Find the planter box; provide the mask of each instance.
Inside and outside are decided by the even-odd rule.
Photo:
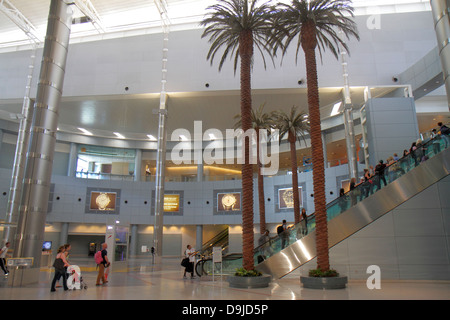
[[[265,275],[253,277],[233,276],[235,275],[231,276],[226,277],[228,282],[229,282],[229,286],[235,288],[261,288],[268,287],[272,278],[271,275]]]
[[[321,289],[341,289],[345,288],[348,281],[347,276],[342,276],[344,277],[300,277],[300,280],[303,285],[304,288]]]

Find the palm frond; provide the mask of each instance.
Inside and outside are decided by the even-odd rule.
[[[234,60],[234,72],[236,72],[239,58],[239,42],[241,33],[249,30],[252,32],[253,42],[263,59],[264,66],[266,69],[266,62],[265,55],[268,55],[274,64],[274,53],[267,40],[273,28],[272,20],[275,15],[276,8],[270,5],[270,1],[261,2],[260,0],[218,0],[218,3],[207,8],[208,13],[199,25],[206,27],[201,38],[209,38],[208,40],[211,45],[207,55],[207,58],[212,65],[216,56],[222,52],[219,64],[219,71],[221,70],[228,57]]]
[[[327,49],[337,58],[339,58],[339,49],[341,45],[348,53],[348,47],[344,39],[340,38],[339,31],[340,29],[347,40],[353,37],[359,40],[359,36],[356,23],[353,21],[354,13],[351,0],[292,0],[291,4],[279,4],[279,8],[274,19],[274,23],[278,26],[277,31],[272,33],[271,41],[274,52],[281,50],[283,57],[292,41],[297,39],[296,50],[296,63],[297,61],[299,52],[302,45],[302,27],[307,23],[313,23],[315,28],[317,47],[319,54],[322,60],[322,53]]]
[[[298,110],[298,106],[292,106],[291,110],[287,113],[280,110],[272,112],[271,116],[273,123],[273,127],[279,130],[279,135],[280,143],[282,138],[286,136],[290,133],[295,137],[297,141],[301,142],[302,141],[306,144],[306,137],[310,131],[310,127],[308,119],[308,114],[304,112]]]

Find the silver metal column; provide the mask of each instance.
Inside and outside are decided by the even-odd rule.
[[[131,225],[130,226],[130,244],[129,253],[130,257],[136,256],[138,253],[137,242],[138,244],[138,225],[134,224],[133,224]]]
[[[161,258],[162,254],[163,223],[164,205],[164,196],[165,172],[166,150],[167,133],[166,127],[167,111],[165,108],[165,103],[160,105],[159,116],[159,122],[158,137],[157,154],[156,177],[155,181],[156,185],[155,190],[155,210],[154,233],[154,245],[156,256]],[[162,98],[167,96],[161,94],[161,98]]]
[[[350,179],[353,178],[357,178],[358,173],[357,166],[357,157],[354,126],[352,110],[352,103],[351,99],[349,83],[348,78],[347,57],[348,53],[346,49],[342,46],[340,46],[341,61],[343,73],[344,83],[343,92],[343,96],[344,100],[342,105],[343,107],[344,124],[346,141],[347,149],[347,158],[348,162],[349,174]],[[343,31],[340,29],[339,34],[343,42],[345,38]]]
[[[354,126],[353,115],[352,107],[346,105],[344,111],[343,110],[344,122],[345,133],[347,148],[347,158],[348,162],[349,174],[350,178],[357,178],[358,174],[357,163],[357,157]]]
[[[142,150],[140,149],[136,149],[135,162],[134,177],[134,181],[141,181],[141,177],[142,173],[141,174],[142,160]]]
[[[38,85],[36,101],[34,107],[34,115],[31,129],[30,144],[23,188],[19,220],[14,248],[14,257],[34,257],[34,264],[33,269],[38,269],[40,265],[41,252],[45,226],[49,195],[54,152],[55,147],[59,104],[61,99],[70,34],[72,15],[72,10],[66,2],[61,0],[51,0],[43,55]]]
[[[33,116],[33,108],[29,106],[31,105],[30,95],[32,78],[34,69],[34,65],[36,54],[36,46],[34,43],[30,59],[29,72],[27,77],[27,81],[21,116],[18,134],[11,180],[8,203],[5,221],[7,224],[4,231],[4,242],[11,241],[11,228],[14,228],[18,221],[18,215],[21,198],[26,161],[26,155],[29,144],[29,133]]]
[[[323,149],[324,160],[324,164],[325,168],[328,168],[329,166],[327,156],[327,147],[326,138],[326,134],[323,130],[321,133]]]
[[[69,223],[67,222],[65,222],[61,224],[60,238],[59,245],[63,245],[68,243],[68,239]]]
[[[196,228],[196,244],[195,248],[197,251],[202,249],[203,241],[203,225],[197,225]]]
[[[435,28],[441,62],[447,95],[449,109],[450,107],[450,45],[449,47],[450,39],[450,8],[449,1],[445,0],[430,0],[434,20]]]
[[[164,202],[165,163],[166,159],[166,151],[167,131],[166,127],[167,117],[167,91],[166,93],[168,51],[169,29],[170,21],[167,14],[167,4],[165,0],[155,0],[155,3],[160,13],[164,40],[163,45],[162,74],[160,100],[160,103],[158,112],[159,116],[157,152],[155,199],[154,241],[154,245],[157,261],[162,256],[163,226]]]
[[[72,142],[70,145],[69,161],[68,168],[67,176],[70,177],[76,177],[77,162],[78,154],[78,146],[76,143]]]

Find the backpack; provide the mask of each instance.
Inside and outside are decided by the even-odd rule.
[[[94,261],[95,259],[96,264],[101,264],[103,261],[102,253],[101,251],[97,251],[94,256]]]

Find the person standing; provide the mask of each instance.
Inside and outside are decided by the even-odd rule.
[[[96,282],[96,286],[107,283],[108,282],[105,277],[105,269],[109,267],[110,263],[108,259],[107,252],[107,244],[103,242],[101,252],[102,260],[100,264],[98,264],[98,273]],[[101,281],[102,283],[99,282]]]
[[[9,273],[6,263],[6,258],[11,256],[7,254],[10,244],[10,242],[6,242],[5,246],[1,249],[0,256],[0,265],[2,270],[4,271],[6,277]]]
[[[262,260],[264,260],[272,255],[273,253],[271,246],[271,241],[270,234],[269,230],[266,229],[264,233],[265,234],[262,234],[258,241],[259,246],[260,256],[258,256],[258,260],[261,256]],[[261,262],[263,261],[258,261]]]
[[[438,122],[437,124],[439,127],[439,131],[441,135],[445,142],[445,149],[450,143],[450,128],[449,128],[441,122]]]
[[[277,227],[277,233],[281,239],[281,249],[283,249],[287,246],[289,245],[289,233],[286,220],[283,220],[281,225]]]
[[[191,247],[191,245],[187,245],[187,248],[185,252],[185,258],[189,258],[189,263],[184,272],[184,278],[186,278],[186,272],[192,273],[191,274],[191,279],[194,278],[194,270],[195,256],[197,252],[196,252],[194,248]]]
[[[378,178],[376,182],[377,184],[377,192],[381,187],[381,179],[383,182],[385,187],[387,185],[385,177],[385,170],[386,166],[383,162],[383,160],[380,160],[378,164],[376,165],[375,170],[375,174],[377,177]]]
[[[306,209],[304,208],[302,208],[301,215],[301,223],[302,233],[304,236],[308,234],[307,225],[308,222],[307,219]]]

